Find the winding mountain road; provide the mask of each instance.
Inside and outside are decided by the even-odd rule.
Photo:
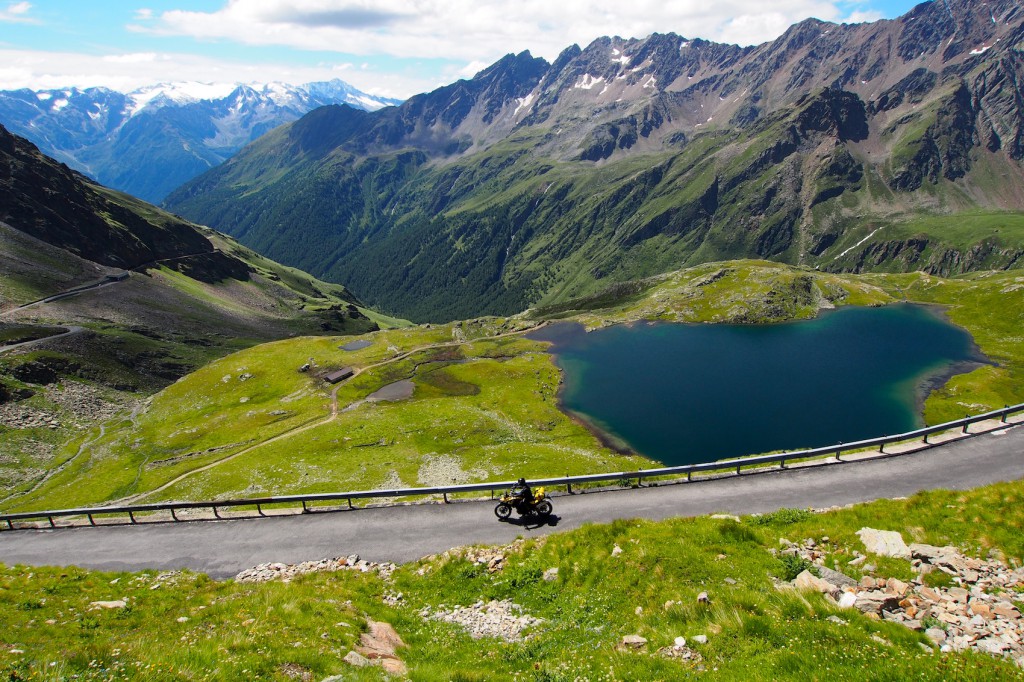
[[[106,570],[123,570],[191,568],[221,579],[263,562],[289,563],[355,554],[372,561],[406,562],[465,544],[509,542],[519,536],[537,536],[586,524],[632,518],[660,519],[720,512],[740,514],[770,511],[781,507],[825,507],[908,495],[931,488],[963,489],[1024,478],[1024,425],[1016,425],[903,455],[734,476],[699,482],[561,496],[554,498],[555,516],[550,524],[537,528],[496,521],[489,501],[368,508],[336,512],[213,521],[7,531],[0,532],[0,561],[6,564],[75,565]]]

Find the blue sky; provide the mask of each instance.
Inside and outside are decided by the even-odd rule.
[[[104,86],[124,90],[166,81],[237,82],[285,81],[294,83],[340,78],[372,94],[403,98],[470,75],[508,53],[526,50],[550,60],[571,43],[583,45],[604,34],[639,38],[655,31],[751,45],[775,38],[791,24],[808,17],[851,22],[897,17],[918,3],[906,0],[672,0],[613,0],[518,0],[514,2],[487,0],[102,0],[0,0],[0,89]]]

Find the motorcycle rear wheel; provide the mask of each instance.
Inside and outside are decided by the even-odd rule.
[[[498,519],[503,520],[508,519],[512,512],[512,507],[506,503],[499,503],[495,508],[494,512]]]
[[[536,514],[540,516],[548,516],[553,512],[553,507],[550,501],[546,500],[542,500],[536,507]]]

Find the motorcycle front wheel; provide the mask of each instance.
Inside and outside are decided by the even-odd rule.
[[[499,503],[495,508],[494,512],[497,517],[502,520],[508,519],[512,512],[512,508],[509,504],[505,503]]]
[[[537,505],[536,510],[536,514],[540,516],[548,516],[552,513],[553,509],[552,504],[547,500],[543,500]]]

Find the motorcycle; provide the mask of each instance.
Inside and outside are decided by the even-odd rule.
[[[544,518],[551,515],[553,508],[550,500],[546,498],[544,488],[540,487],[534,492],[533,499],[529,501],[524,497],[524,491],[514,488],[506,492],[500,499],[494,510],[497,518],[503,521],[509,518],[514,509],[522,517]]]

